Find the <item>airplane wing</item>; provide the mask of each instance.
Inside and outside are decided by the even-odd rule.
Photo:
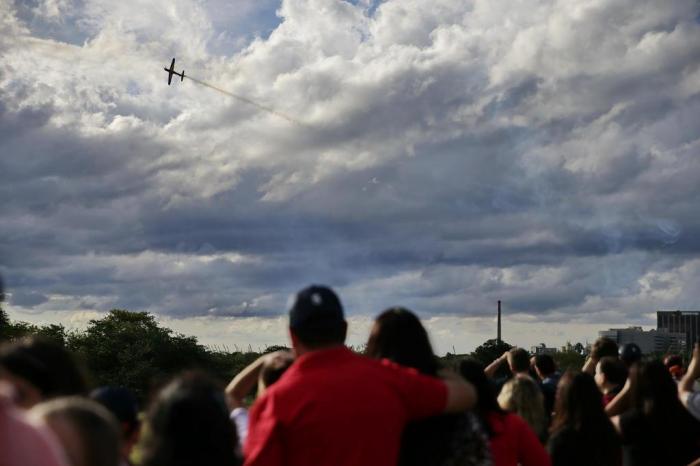
[[[172,80],[173,75],[176,75],[181,77],[181,81],[183,81],[185,76],[185,72],[183,68],[182,73],[178,73],[174,70],[175,58],[173,58],[171,62],[170,68],[164,68],[165,71],[168,72],[168,85],[170,85]]]
[[[174,72],[174,68],[175,58],[173,58],[171,63],[170,68],[164,68],[165,71],[168,72],[168,85],[172,84],[171,83],[172,77]]]

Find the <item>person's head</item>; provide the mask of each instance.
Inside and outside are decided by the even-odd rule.
[[[607,356],[600,359],[596,366],[595,373],[595,382],[602,392],[606,392],[617,387],[621,387],[626,381],[628,373],[627,367],[622,361],[615,357]]]
[[[609,338],[605,337],[599,337],[594,343],[592,347],[591,354],[592,357],[599,360],[604,357],[609,356],[618,357],[618,346],[616,342]]]
[[[30,412],[30,416],[45,424],[56,435],[64,450],[71,466],[118,466],[120,457],[120,435],[116,421],[111,413],[97,402],[79,397],[65,397],[55,399],[36,405]]]
[[[296,296],[295,302],[289,312],[289,326],[292,345],[297,354],[344,344],[347,328],[342,306],[338,297],[329,287],[313,285],[300,291]]]
[[[537,375],[540,379],[544,379],[550,376],[556,372],[556,364],[554,360],[551,355],[545,354],[539,354],[534,357],[534,368]]]
[[[524,419],[533,429],[539,435],[544,435],[546,428],[546,423],[544,403],[544,398],[540,388],[537,384],[531,377],[524,375],[517,375],[505,383],[497,399],[501,408],[507,411],[516,413]]]
[[[295,361],[291,352],[283,353],[280,352],[272,357],[266,358],[261,367],[258,382],[258,389],[259,395],[276,382],[292,364]]]
[[[136,399],[132,392],[125,388],[119,387],[104,386],[94,390],[90,394],[90,398],[107,408],[114,416],[119,424],[122,444],[122,456],[128,458],[134,445],[138,441],[140,429],[140,423],[138,417],[138,404]]]
[[[625,343],[619,350],[619,357],[622,362],[628,367],[638,362],[642,359],[642,353],[640,348],[637,344],[633,343]]]
[[[229,418],[229,413],[224,400],[223,390],[208,377],[199,372],[185,373],[163,388],[148,411],[146,423],[148,429],[143,442],[143,466],[182,466],[196,464],[212,466],[229,466],[241,464],[236,452],[238,441],[236,430]]]
[[[376,318],[367,343],[365,354],[373,358],[385,358],[402,365],[414,368],[425,374],[436,375],[438,369],[438,365],[427,333],[417,316],[410,311],[400,307],[396,307],[384,311]]]
[[[14,387],[16,405],[27,409],[42,401],[61,396],[81,395],[86,393],[86,382],[84,376],[71,355],[64,347],[50,339],[35,337],[28,337],[15,342],[7,343],[0,348],[0,379],[9,383]]]
[[[647,413],[652,413],[671,412],[680,405],[677,386],[667,369],[661,361],[655,360],[637,365],[629,372],[633,382],[632,398],[634,407]]]
[[[683,364],[683,360],[681,356],[676,354],[668,355],[664,358],[664,364],[668,369],[672,376],[675,380],[680,381],[685,373]]]
[[[573,428],[578,431],[594,427],[600,424],[602,420],[609,422],[603,408],[601,393],[590,374],[567,371],[560,380],[557,390],[555,405],[555,416],[552,423],[552,432],[565,427]]]
[[[528,352],[521,348],[516,347],[509,350],[507,357],[508,364],[510,369],[514,374],[523,373],[528,373],[530,368],[530,364]]]
[[[459,373],[465,380],[473,385],[477,393],[477,402],[475,411],[481,422],[483,428],[485,428],[490,437],[494,434],[490,429],[487,420],[489,413],[502,413],[504,412],[498,404],[494,385],[487,377],[484,372],[484,366],[476,360],[472,359],[465,359],[459,362]]]

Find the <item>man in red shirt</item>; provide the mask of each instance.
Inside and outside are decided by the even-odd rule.
[[[299,292],[290,313],[290,336],[297,359],[276,384],[264,393],[251,408],[248,437],[244,449],[246,466],[278,465],[303,466],[382,466],[396,464],[401,435],[405,424],[410,420],[442,413],[466,410],[474,405],[477,397],[472,386],[454,374],[446,375],[444,379],[431,378],[389,362],[372,360],[355,354],[344,346],[347,327],[340,301],[332,290],[319,286],[312,286]]]

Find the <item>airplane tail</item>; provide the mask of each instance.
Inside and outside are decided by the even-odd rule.
[[[185,70],[183,69],[181,76],[181,83],[184,79],[185,75]]]

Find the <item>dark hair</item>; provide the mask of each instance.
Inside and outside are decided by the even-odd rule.
[[[658,422],[658,426],[663,426],[666,422],[671,423],[679,421],[688,413],[679,400],[677,386],[668,370],[661,361],[655,360],[640,364],[636,371],[631,370],[631,376],[636,379],[633,385],[632,398],[633,406],[637,409]]]
[[[498,405],[496,390],[494,385],[487,377],[484,372],[484,366],[479,362],[473,359],[465,359],[459,362],[459,372],[462,377],[473,385],[477,393],[477,403],[474,411],[477,416],[484,431],[488,433],[489,437],[492,437],[494,433],[491,429],[488,420],[489,414],[494,413],[505,414],[505,411]]]
[[[414,368],[422,373],[433,376],[437,375],[438,365],[427,332],[416,315],[407,309],[399,307],[395,307],[384,311],[377,317],[365,351],[366,355],[373,358],[385,358],[402,365]]]
[[[198,372],[190,372],[182,375],[166,386],[159,394],[147,415],[147,423],[150,429],[150,433],[145,440],[142,464],[146,466],[189,466],[195,464],[214,466],[236,466],[241,464],[241,460],[236,453],[238,438],[234,425],[230,420],[222,389],[207,376]]]
[[[121,425],[124,436],[127,437],[131,435],[139,429],[140,425],[138,418],[139,409],[137,400],[132,392],[126,388],[122,387],[104,386],[93,390],[90,394],[90,398],[99,403],[110,411]]]
[[[534,364],[541,374],[545,376],[552,374],[556,371],[556,365],[554,360],[551,355],[545,354],[537,354],[535,358]]]
[[[607,382],[622,386],[624,384],[628,375],[628,369],[624,362],[617,358],[611,356],[607,356],[600,359],[599,363],[600,365],[600,371],[605,377]]]
[[[555,432],[566,426],[578,431],[584,429],[605,429],[613,427],[603,409],[602,396],[593,378],[590,374],[579,372],[567,371],[559,381],[555,406],[555,415],[552,422],[551,432]]]
[[[291,365],[294,359],[290,358],[275,358],[269,363],[264,363],[260,370],[260,377],[265,387],[269,387],[277,381]]]
[[[602,396],[592,376],[586,373],[567,371],[562,377],[559,382],[555,404],[555,413],[550,430],[553,436],[564,430],[570,430],[577,433],[583,444],[590,447],[587,453],[593,455],[589,464],[604,465],[613,465],[619,463],[620,441],[614,427],[603,409]]]
[[[611,356],[618,357],[618,346],[616,342],[609,338],[605,337],[599,337],[594,343],[591,352],[591,356],[597,359],[600,359],[606,356]]]
[[[32,336],[5,345],[0,348],[0,367],[14,375],[25,380],[35,387],[41,394],[44,400],[61,396],[78,395],[84,395],[88,387],[83,373],[68,350],[53,340],[41,337]]]
[[[510,358],[508,358],[509,364],[512,371],[517,372],[525,372],[529,371],[530,367],[530,359],[529,355],[527,351],[521,348],[513,348],[509,350]]]
[[[697,440],[700,436],[700,424],[681,403],[678,396],[677,386],[668,370],[661,361],[654,360],[636,365],[630,370],[630,375],[633,379],[632,404],[635,412],[642,415],[650,432],[650,438],[654,439],[656,443],[653,451],[662,451],[664,455],[670,455],[667,464],[686,464],[698,456],[698,444]]]
[[[84,464],[92,466],[115,466],[119,465],[121,436],[116,419],[105,407],[95,401],[79,397],[56,398],[56,399],[41,403],[32,409],[32,415],[42,417],[50,426],[53,421],[64,421],[73,429],[80,441],[80,446],[84,460]],[[69,445],[64,445],[67,455],[71,456],[72,451]]]

